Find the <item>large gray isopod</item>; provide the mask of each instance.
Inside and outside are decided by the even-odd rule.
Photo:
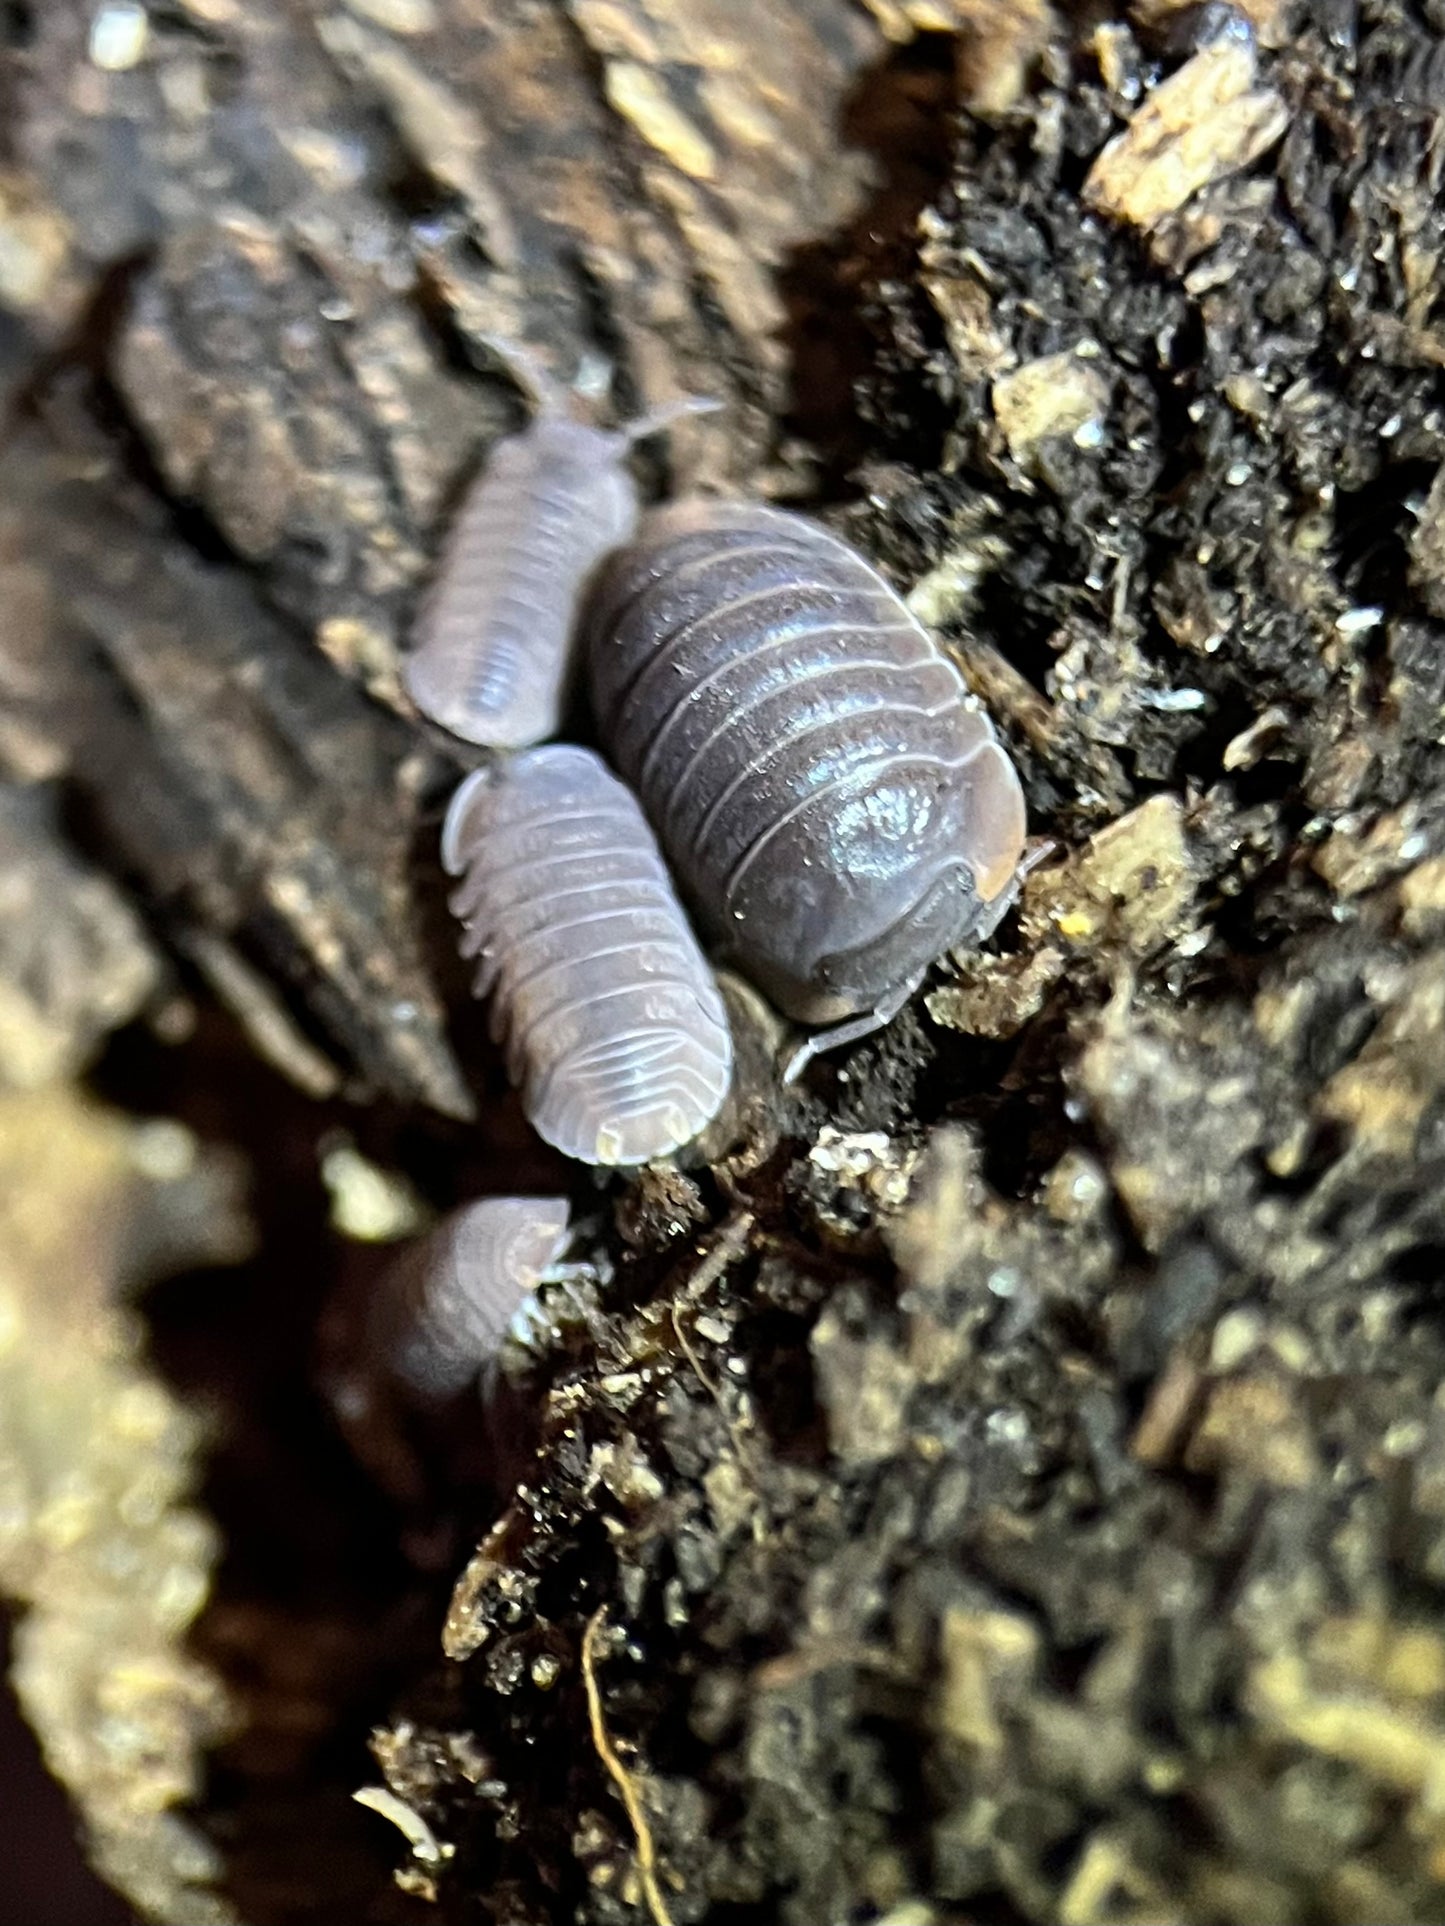
[[[690,397],[612,432],[576,420],[563,395],[528,352],[494,341],[493,348],[532,397],[537,411],[528,428],[499,442],[468,491],[446,536],[438,565],[422,600],[402,678],[410,698],[425,716],[462,741],[500,750],[528,746],[557,732],[569,687],[577,607],[585,582],[603,556],[633,533],[639,513],[638,489],[624,463],[630,446],[680,415],[712,408],[713,403]]]
[[[648,512],[633,543],[605,565],[586,610],[584,636],[600,738],[618,769],[638,793],[672,863],[720,945],[789,1015],[808,1024],[891,1015],[940,953],[989,934],[1011,901],[1026,832],[1023,796],[1013,765],[956,669],[884,579],[848,545],[806,518],[762,505],[691,498]]]
[[[692,1139],[720,1109],[731,1080],[732,1044],[720,991],[681,908],[654,837],[634,797],[591,751],[560,744],[529,751],[469,776],[452,799],[443,834],[443,862],[461,881],[450,901],[465,926],[462,953],[479,958],[476,993],[492,995],[492,1027],[537,1133],[566,1154],[596,1165],[637,1165],[666,1154]]]
[[[367,1312],[369,1349],[395,1377],[421,1398],[440,1401],[454,1397],[473,1384],[500,1347],[512,1319],[559,1258],[568,1241],[569,1207],[565,1198],[488,1197],[462,1207],[401,1253],[381,1280]]]

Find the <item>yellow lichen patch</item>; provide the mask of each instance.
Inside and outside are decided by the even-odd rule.
[[[1341,899],[1351,899],[1375,887],[1423,853],[1418,805],[1411,803],[1364,823],[1347,821],[1337,826],[1311,857],[1311,865]]]
[[[221,1734],[228,1716],[220,1681],[186,1654],[182,1643],[208,1591],[216,1548],[210,1523],[187,1504],[199,1438],[194,1421],[139,1361],[139,1329],[115,1307],[116,1276],[155,1190],[133,1148],[135,1128],[61,1087],[0,1100],[0,1277],[4,1287],[6,1342],[0,1349],[0,1489],[5,1495],[5,1528],[0,1533],[0,1587],[20,1608],[11,1681],[50,1767],[78,1803],[96,1867],[147,1916],[197,1926],[219,1926],[233,1915],[209,1885],[215,1871],[202,1839],[183,1830],[172,1808],[200,1791],[204,1750]]]
[[[1073,943],[1084,941],[1097,933],[1101,926],[1101,918],[1090,909],[1076,907],[1060,911],[1054,920],[1059,933]]]
[[[1197,190],[1252,163],[1280,138],[1289,122],[1285,103],[1273,89],[1256,87],[1256,56],[1250,44],[1231,38],[1202,49],[1152,91],[1124,131],[1108,143],[1096,159],[1085,184],[1085,198],[1101,212],[1146,229],[1183,206]]]
[[[53,300],[58,285],[65,276],[70,253],[70,229],[59,212],[43,202],[30,182],[18,173],[0,170],[0,304],[24,313],[45,309]]]
[[[1051,936],[1075,948],[1106,936],[1140,959],[1187,930],[1196,886],[1179,800],[1171,795],[1159,795],[1102,829],[1065,865],[1038,871],[1026,887],[1023,921],[1027,930],[1044,942]]]
[[[1038,1659],[1039,1637],[1036,1627],[1025,1618],[1000,1611],[969,1611],[955,1607],[945,1612],[941,1635],[943,1678],[937,1714],[943,1730],[956,1742],[985,1751],[995,1751],[1003,1744],[1001,1713],[1011,1697],[1016,1697],[1032,1678]]]
[[[1309,1428],[1284,1382],[1268,1375],[1249,1375],[1222,1380],[1208,1392],[1204,1410],[1184,1450],[1184,1465],[1195,1471],[1216,1472],[1228,1468],[1245,1477],[1279,1488],[1304,1489],[1318,1476],[1319,1468]]]
[[[665,159],[692,178],[707,181],[716,177],[717,161],[712,148],[697,126],[685,117],[666,92],[654,73],[634,61],[612,61],[606,71],[606,88],[609,101]]]

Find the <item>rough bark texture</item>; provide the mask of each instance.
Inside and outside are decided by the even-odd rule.
[[[0,1354],[21,1420],[0,1423],[0,1582],[23,1603],[22,1694],[109,1877],[163,1919],[392,1919],[508,1922],[846,1921],[1305,1926],[1439,1919],[1445,1869],[1445,1183],[1445,17],[1433,0],[1052,11],[1039,0],[487,0],[211,0],[86,6],[0,7],[0,642],[0,1167],[36,1223],[106,1205],[67,1327],[75,1252],[50,1232],[0,1239],[15,1299]],[[674,436],[652,484],[723,486],[819,507],[890,572],[993,708],[1052,848],[989,954],[951,959],[889,1033],[779,1089],[770,1015],[732,986],[743,1074],[730,1115],[685,1168],[574,1189],[598,1283],[556,1291],[483,1422],[455,1434],[347,1404],[348,1295],[367,1290],[381,1240],[470,1195],[569,1182],[528,1138],[451,959],[435,861],[436,808],[457,768],[405,715],[396,653],[450,501],[517,407],[485,340],[528,339],[603,419],[691,390],[727,404]],[[152,1294],[152,1427],[126,1433],[142,1494],[96,1471],[112,1386],[136,1367],[105,1287],[236,1255],[113,1174],[63,1186],[19,1155],[30,1131],[125,1139],[66,1092],[112,1031],[95,1076],[114,1106],[173,1115],[250,1166],[259,1254]],[[228,1700],[232,1728],[187,1831],[138,1821],[98,1693],[60,1693],[122,1625],[166,1714],[135,1797],[153,1816],[191,1793]],[[116,1560],[82,1556],[111,1520],[186,1565],[169,1614],[108,1615]],[[207,1415],[206,1505],[226,1553],[182,1663],[212,1555],[185,1497],[195,1431],[167,1396]],[[103,1388],[49,1394],[57,1343]],[[380,1769],[390,1830],[347,1796]]]

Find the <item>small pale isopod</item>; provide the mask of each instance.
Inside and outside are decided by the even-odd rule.
[[[475,1382],[500,1346],[514,1315],[554,1267],[568,1241],[569,1205],[562,1197],[489,1197],[463,1207],[399,1255],[379,1284],[368,1309],[368,1352],[420,1399],[439,1402],[455,1397]]]
[[[615,765],[638,793],[672,863],[720,946],[793,1018],[815,1024],[867,1014],[825,1041],[861,1034],[894,1012],[940,953],[989,934],[1011,901],[1026,834],[1023,795],[1011,762],[955,668],[882,577],[847,544],[801,516],[760,505],[691,498],[647,513],[634,542],[605,565],[589,602],[584,635],[599,733]]]
[[[704,411],[717,404],[690,397],[612,432],[576,420],[562,395],[529,353],[493,342],[511,373],[529,390],[537,410],[529,428],[500,442],[462,501],[416,620],[412,651],[402,669],[403,684],[419,711],[455,738],[498,750],[528,746],[557,732],[569,685],[577,607],[585,582],[605,553],[632,534],[640,511],[637,488],[624,463],[630,446],[682,414]]]
[[[720,1109],[731,1080],[732,1045],[721,995],[676,896],[655,839],[634,797],[593,752],[558,744],[529,751],[469,776],[453,797],[443,834],[443,862],[461,881],[450,900],[465,929],[462,953],[479,958],[476,993],[492,996],[492,1028],[537,1133],[566,1154],[596,1165],[637,1165],[665,1155],[693,1138]]]

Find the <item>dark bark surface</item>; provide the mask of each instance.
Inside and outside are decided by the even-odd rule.
[[[178,1276],[148,1299],[150,1343],[176,1398],[210,1424],[203,1498],[223,1552],[193,1649],[234,1720],[187,1832],[98,1853],[117,1883],[188,1926],[208,1885],[253,1925],[364,1916],[507,1922],[855,1921],[1274,1926],[1433,1921],[1445,1907],[1445,1322],[1445,393],[1445,16],[1399,0],[1052,13],[1041,4],[438,0],[192,0],[142,9],[0,8],[0,774],[9,915],[0,944],[0,1079],[13,1092],[93,1071],[114,1106],[170,1116],[250,1168],[258,1253],[239,1268]],[[673,437],[651,485],[731,487],[818,508],[890,571],[990,705],[1025,777],[1034,829],[1055,842],[988,955],[951,958],[887,1034],[778,1088],[769,1015],[733,988],[743,1070],[733,1111],[684,1166],[607,1184],[561,1171],[530,1141],[451,958],[434,851],[437,810],[457,767],[405,714],[397,651],[454,491],[519,409],[485,342],[527,339],[602,418],[698,391],[727,405]],[[382,1240],[473,1194],[572,1183],[598,1282],[547,1293],[542,1328],[470,1435],[369,1423],[325,1401]],[[138,1205],[126,1279],[236,1254],[196,1233],[186,1212]],[[103,1841],[117,1823],[52,1696],[32,1674],[28,1708]],[[42,1646],[58,1604],[26,1555],[0,1563]],[[209,1701],[167,1740],[189,1770],[221,1722]],[[347,1803],[380,1768],[396,1830]]]

